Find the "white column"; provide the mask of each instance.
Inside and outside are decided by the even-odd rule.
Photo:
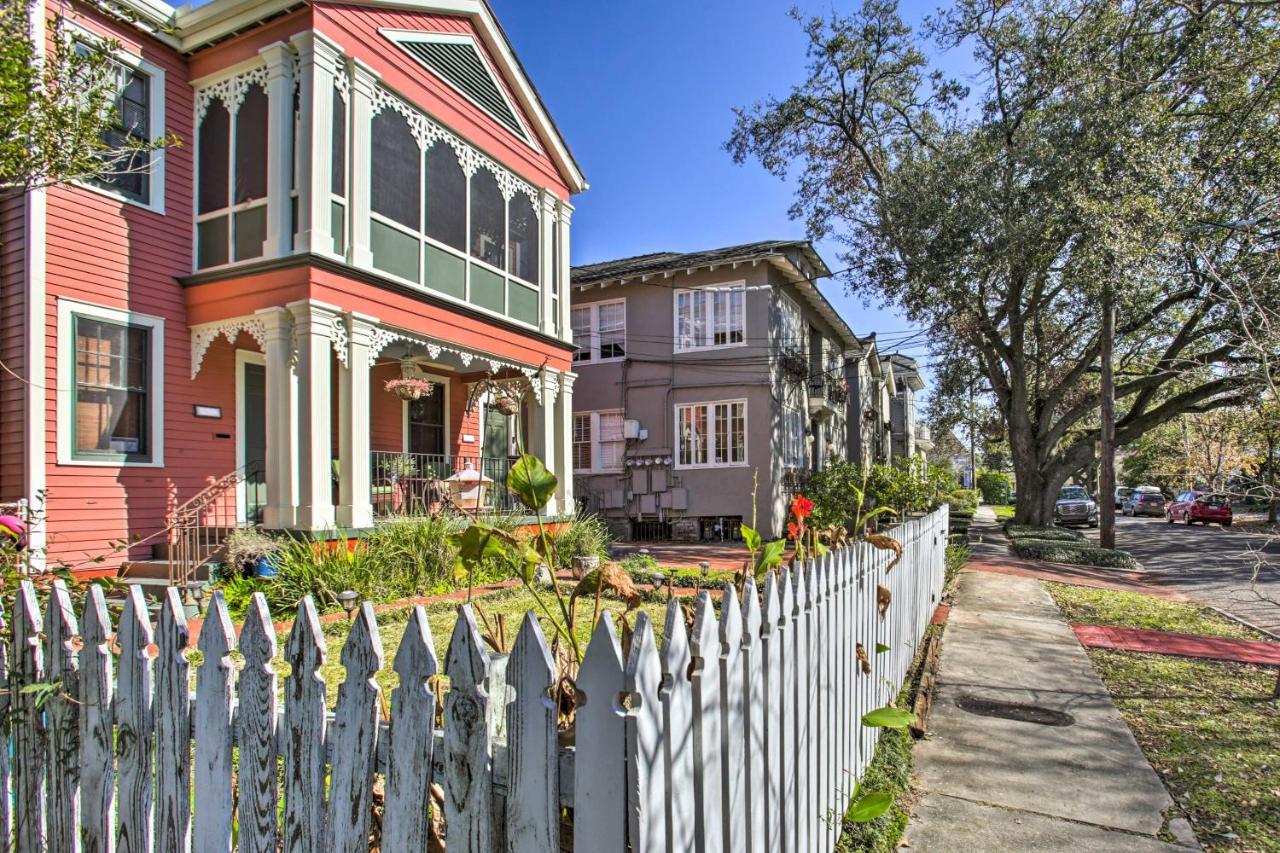
[[[570,304],[572,300],[572,292],[570,276],[570,224],[574,207],[566,202],[559,202],[559,208],[557,233],[560,244],[559,262],[560,268],[558,272],[560,288],[559,310],[560,314],[559,337],[563,340],[572,341],[572,332],[570,326]]]
[[[371,458],[369,433],[370,401],[370,342],[372,333],[378,321],[374,317],[353,313],[348,317],[347,365],[339,365],[339,493],[340,497],[337,515],[338,525],[350,528],[365,528],[373,525],[373,509],[371,499]]]
[[[540,244],[539,248],[541,288],[540,293],[540,327],[544,334],[555,335],[558,306],[553,296],[558,293],[558,279],[559,271],[555,265],[556,256],[555,243],[558,238],[557,227],[557,199],[554,194],[543,190],[541,201],[542,205],[540,213]]]
[[[556,474],[558,478],[563,478],[564,471],[559,467],[557,447],[557,425],[555,405],[558,397],[559,383],[559,373],[549,368],[544,368],[542,376],[535,377],[533,381],[541,383],[541,404],[535,404],[530,407],[531,422],[529,431],[530,441],[529,451],[543,461],[546,466]],[[543,511],[548,516],[554,516],[557,512],[558,499],[554,496],[548,502]]]
[[[555,405],[555,424],[556,466],[554,470],[558,478],[556,498],[560,511],[567,514],[575,511],[573,483],[572,446],[573,432],[573,403],[572,394],[576,374],[567,372],[560,375],[560,392]]]
[[[370,129],[373,95],[379,76],[372,68],[357,60],[353,60],[353,73],[351,97],[351,122],[349,132],[348,174],[349,178],[349,235],[348,260],[352,265],[369,269],[372,265],[370,245],[370,171],[371,149]]]
[[[340,48],[321,34],[314,31],[305,31],[290,39],[299,56],[299,106],[300,110],[297,173],[298,179],[298,218],[294,246],[297,251],[333,255],[333,242],[330,227],[330,202],[332,174],[331,146],[333,122],[344,118],[334,115],[333,107],[336,76],[343,71]]]
[[[329,306],[308,300],[291,303],[287,306],[294,316],[298,382],[298,495],[295,527],[304,530],[321,530],[332,527],[335,522],[332,487],[331,373],[333,324],[338,314]]]
[[[292,209],[291,194],[294,158],[294,125],[292,53],[284,42],[276,42],[258,51],[267,62],[267,91],[269,103],[267,160],[268,166],[268,195],[266,236],[263,257],[268,258],[284,256],[292,252]]]
[[[265,322],[264,349],[266,386],[265,425],[266,437],[265,456],[267,505],[264,509],[264,527],[275,529],[292,528],[296,519],[297,485],[296,401],[297,383],[291,364],[293,351],[293,315],[285,308],[262,309],[258,314]]]

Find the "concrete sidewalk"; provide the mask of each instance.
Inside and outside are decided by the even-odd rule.
[[[918,780],[924,794],[905,833],[911,850],[932,853],[992,851],[1112,851],[1128,853],[1172,853],[1188,849],[1155,838],[1166,827],[1191,847],[1195,840],[1184,820],[1165,821],[1173,802],[1136,743],[1072,631],[1037,579],[966,571],[961,577],[943,642],[938,691],[929,720],[930,737],[914,749]]]

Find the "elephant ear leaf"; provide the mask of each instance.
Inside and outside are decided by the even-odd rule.
[[[753,528],[744,524],[740,526],[740,530],[744,543],[751,552],[756,552],[760,550],[762,541],[760,534]]]
[[[516,496],[526,508],[536,511],[545,505],[554,494],[558,483],[556,476],[535,456],[527,453],[520,456],[518,460],[513,464],[507,477],[507,486],[510,492]]]
[[[764,544],[758,555],[756,569],[757,576],[781,564],[786,548],[786,540],[779,539]]]

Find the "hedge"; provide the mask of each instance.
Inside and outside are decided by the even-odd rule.
[[[1018,557],[1025,559],[1106,568],[1137,570],[1141,568],[1141,564],[1130,554],[1119,550],[1103,548],[1083,543],[1058,540],[1024,538],[1013,540],[1012,547]]]
[[[1008,524],[1005,528],[1006,534],[1013,540],[1026,539],[1033,539],[1072,542],[1085,542],[1085,536],[1077,531],[1059,527],[1044,527]]]

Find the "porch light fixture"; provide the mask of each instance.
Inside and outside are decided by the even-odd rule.
[[[338,594],[338,598],[341,605],[347,616],[348,622],[352,619],[355,610],[359,602],[359,595],[355,590],[347,589]]]

